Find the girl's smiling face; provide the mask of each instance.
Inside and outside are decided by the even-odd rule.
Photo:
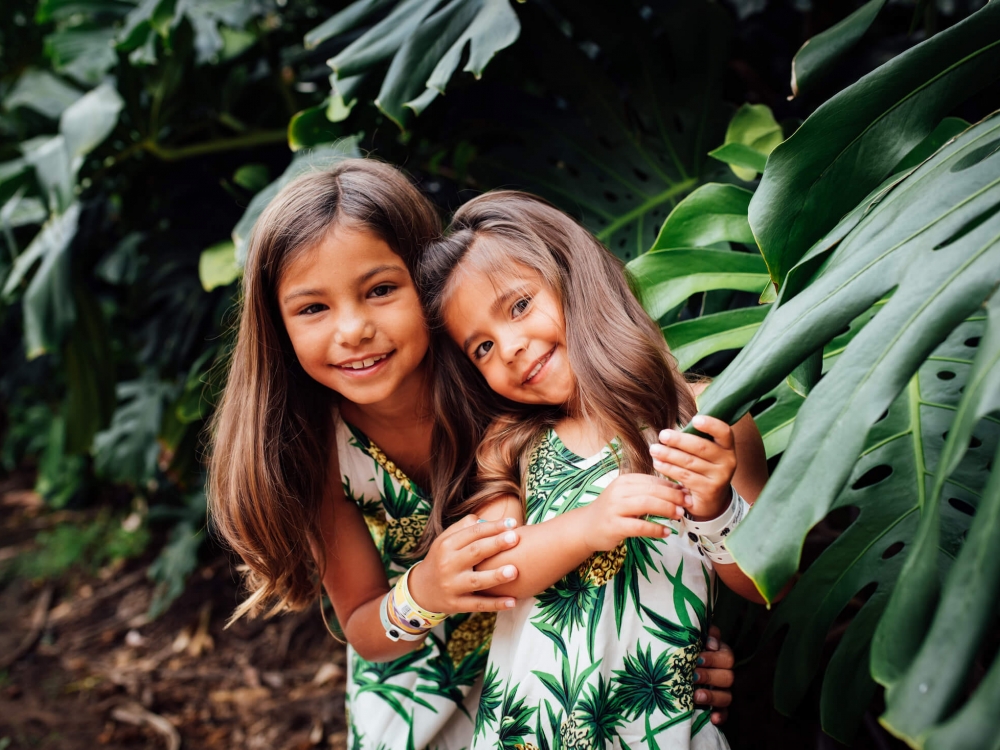
[[[565,324],[561,300],[538,272],[520,265],[516,265],[495,282],[485,271],[471,268],[460,268],[450,285],[450,293],[444,308],[444,321],[448,333],[481,372],[492,390],[509,399],[524,404],[567,405],[575,394],[575,381],[567,354]]]
[[[424,316],[413,280],[402,259],[378,235],[346,226],[336,226],[316,245],[302,252],[286,268],[277,287],[278,307],[298,361],[309,376],[357,405],[375,404],[399,395],[413,396],[412,389],[421,387],[420,373],[429,342]]]

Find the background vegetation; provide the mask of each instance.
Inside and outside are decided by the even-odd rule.
[[[302,169],[350,154],[371,153],[405,167],[446,211],[476,191],[510,185],[541,193],[576,215],[631,267],[682,366],[720,376],[705,397],[704,410],[731,419],[753,410],[776,470],[759,506],[732,545],[765,594],[776,592],[796,572],[809,528],[824,520],[828,543],[768,622],[768,637],[785,630],[774,699],[789,712],[819,679],[823,728],[849,742],[881,685],[886,688],[882,724],[916,748],[996,747],[995,707],[1000,701],[996,594],[1000,586],[1000,482],[991,472],[1000,433],[1000,311],[994,293],[1000,275],[1000,121],[991,116],[1000,92],[1000,6],[996,3],[652,0],[632,3],[484,0],[361,0],[352,4],[269,0],[8,0],[0,10],[0,403],[3,469],[37,471],[36,488],[51,508],[100,506],[93,525],[54,527],[10,570],[37,577],[152,551],[153,616],[182,591],[206,536],[199,451],[205,422],[218,391],[244,242],[255,217],[282,183]],[[729,605],[719,615],[731,630],[755,616]]]

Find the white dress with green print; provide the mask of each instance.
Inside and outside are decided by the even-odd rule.
[[[519,601],[515,609],[498,614],[476,721],[473,750],[557,750],[628,748],[632,750],[728,749],[724,735],[709,721],[709,712],[693,706],[693,671],[708,627],[715,572],[695,543],[673,526],[674,534],[664,539],[629,538],[615,550],[595,556],[535,598]],[[529,461],[526,500],[526,523],[537,524],[593,501],[618,474],[616,458],[608,447],[591,458],[582,458],[566,448],[553,430],[547,431]]]
[[[461,750],[470,746],[474,719],[494,618],[493,614],[454,615],[430,632],[423,647],[392,662],[376,663],[365,661],[348,645],[347,707],[348,711],[349,749],[358,750]],[[381,557],[390,585],[415,561],[408,557],[421,538],[430,510],[430,499],[362,433],[338,418],[336,433],[341,476],[346,496],[358,504]]]

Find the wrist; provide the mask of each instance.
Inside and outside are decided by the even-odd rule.
[[[601,545],[598,540],[594,539],[594,532],[600,528],[600,522],[595,511],[595,501],[575,509],[564,514],[564,518],[572,521],[569,538],[579,540],[580,546],[578,552],[587,557],[601,550]]]
[[[422,608],[438,612],[445,611],[441,607],[434,594],[434,587],[424,580],[423,573],[426,565],[416,564],[411,567],[407,581],[407,587],[412,597]]]
[[[698,513],[688,512],[687,517],[691,520],[702,523],[717,519],[729,511],[731,508],[736,496],[735,492],[731,485],[727,485],[720,493],[720,495],[716,502],[706,505],[704,509],[705,513]]]

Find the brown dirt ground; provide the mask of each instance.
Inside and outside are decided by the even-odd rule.
[[[74,574],[52,584],[0,577],[0,750],[166,749],[174,750],[347,748],[344,716],[345,648],[328,634],[317,609],[264,621],[242,621],[225,630],[224,625],[239,597],[230,559],[215,549],[195,574],[184,593],[163,616],[151,622],[145,618],[153,587],[144,574],[148,559],[102,569],[97,575]],[[824,748],[843,748],[818,730],[815,716],[783,717],[771,705],[774,650],[738,669],[733,708],[725,729],[733,750]],[[0,498],[0,566],[27,547],[38,530],[61,520],[89,517],[82,513],[46,513],[7,494]],[[901,747],[868,718],[853,747],[863,750],[894,750]]]

